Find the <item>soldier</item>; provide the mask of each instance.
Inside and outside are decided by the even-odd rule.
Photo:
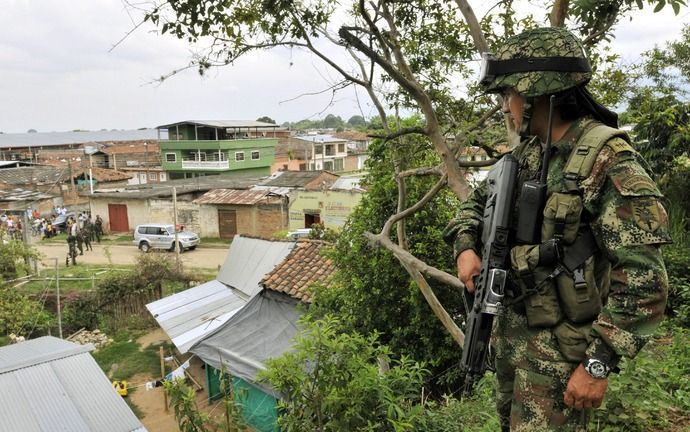
[[[67,233],[68,253],[66,259],[66,265],[69,266],[70,258],[73,265],[77,265],[76,259],[77,253],[76,249],[77,235],[78,229],[75,221],[69,221],[67,228]]]
[[[92,225],[89,223],[85,223],[84,227],[81,231],[82,236],[84,244],[85,247],[87,251],[93,251],[92,244],[91,246],[92,230]]]
[[[79,251],[79,255],[83,255],[83,247],[84,239],[83,232],[79,225],[79,221],[75,221],[72,226],[76,226],[76,241],[77,247]]]
[[[493,342],[496,351],[497,409],[503,431],[560,431],[585,430],[590,410],[601,405],[608,386],[608,376],[623,356],[634,357],[653,333],[663,316],[669,284],[658,246],[670,242],[666,213],[660,202],[661,195],[640,155],[630,146],[628,137],[617,128],[617,115],[597,103],[585,87],[592,72],[580,41],[565,29],[542,27],[508,38],[495,57],[486,55],[481,84],[488,93],[502,93],[507,126],[519,167],[511,233],[510,273],[503,310],[495,322]],[[482,183],[460,207],[457,217],[445,228],[444,238],[453,245],[460,279],[471,293],[480,268],[481,228],[487,188]],[[539,178],[544,148],[549,130],[553,141],[548,160],[546,200],[534,214],[543,219],[534,245],[515,241],[517,228],[534,224],[536,220],[518,220],[522,210],[531,210],[529,201],[521,201],[523,183]],[[568,258],[588,229],[596,240],[583,264],[554,278],[547,277]],[[549,123],[550,95],[554,95],[551,128]],[[548,256],[549,250],[562,254]]]
[[[103,236],[103,222],[99,214],[98,216],[97,214],[94,226],[94,234],[97,241],[100,245],[102,234]]]

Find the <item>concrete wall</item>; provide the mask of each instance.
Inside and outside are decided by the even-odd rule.
[[[295,190],[290,194],[289,215],[289,228],[292,230],[300,228],[305,228],[305,221],[304,214],[316,211],[320,216],[321,222],[328,228],[337,230],[341,229],[350,213],[351,213],[361,199],[361,193],[352,191],[311,191]]]
[[[109,217],[108,204],[123,204],[127,206],[128,223],[131,233],[137,225],[145,223],[154,223],[160,221],[154,220],[150,220],[148,200],[122,199],[106,197],[101,198],[97,197],[92,197],[91,202],[92,220],[95,220],[97,215],[100,215],[104,223],[104,229],[106,233],[110,233],[110,222]]]
[[[281,208],[280,204],[260,204],[255,206],[241,205],[201,205],[204,221],[209,231],[209,237],[220,237],[218,222],[218,210],[234,210],[236,213],[237,233],[247,235],[269,238],[278,231],[284,230],[288,228],[288,212],[285,206]]]

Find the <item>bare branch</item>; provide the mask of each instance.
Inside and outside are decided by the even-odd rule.
[[[413,127],[411,128],[405,128],[395,132],[386,135],[368,134],[367,136],[371,138],[375,138],[382,139],[388,141],[395,139],[399,137],[411,134],[418,134],[427,135],[426,129],[421,127]]]
[[[329,91],[336,91],[341,90],[353,84],[347,80],[342,80],[337,83],[330,86],[320,91],[304,93],[289,99],[284,100],[277,102],[280,104],[294,101],[302,97],[307,96],[313,96],[325,93]]]
[[[552,27],[563,27],[566,19],[569,6],[569,0],[555,0],[551,11],[549,15],[550,22]]]
[[[390,217],[384,225],[380,234],[387,236],[389,235],[391,226],[400,220],[416,212],[420,209],[436,196],[436,194],[447,184],[447,175],[444,174],[438,182],[416,203],[412,206]]]
[[[464,346],[465,335],[460,329],[441,304],[428,283],[421,273],[410,266],[401,261],[402,264],[417,284],[426,300],[433,312],[443,325],[457,344],[461,347]]]
[[[444,272],[431,266],[420,260],[404,249],[400,248],[387,237],[380,235],[376,235],[365,231],[364,236],[374,245],[379,245],[391,251],[399,260],[403,261],[418,271],[443,283],[450,286],[461,290],[465,288],[464,284],[455,276]]]
[[[470,33],[477,49],[480,53],[489,52],[488,44],[472,8],[466,0],[456,0],[457,5],[464,17],[469,27]]]
[[[437,176],[442,176],[446,173],[443,170],[441,165],[433,167],[426,167],[413,169],[402,171],[396,175],[399,177],[424,176],[432,175]]]

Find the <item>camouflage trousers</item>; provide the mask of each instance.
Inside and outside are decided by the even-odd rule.
[[[523,432],[562,431],[585,431],[589,416],[589,410],[580,411],[569,408],[564,404],[563,396],[570,376],[578,364],[566,361],[558,348],[557,341],[551,329],[528,328],[526,316],[516,312],[510,308],[506,308],[506,312],[498,318],[494,332],[495,336],[497,389],[497,410],[503,431]]]

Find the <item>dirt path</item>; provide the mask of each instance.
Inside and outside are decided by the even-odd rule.
[[[141,373],[134,375],[131,379],[132,384],[138,386],[129,395],[130,401],[140,410],[140,419],[149,432],[170,432],[179,431],[172,407],[165,411],[163,387],[158,387],[147,391],[143,384],[160,378]],[[167,336],[162,329],[157,329],[137,339],[142,349],[152,344],[157,344],[169,340]],[[187,370],[200,385],[205,385],[205,371],[201,368],[202,362],[195,356],[190,363],[190,367]],[[202,389],[196,392],[196,403],[202,412],[212,412],[217,402],[212,405],[208,405],[206,389]],[[221,414],[218,407],[213,413]],[[170,366],[166,365],[166,370],[170,371]]]
[[[94,264],[100,264],[129,265],[134,264],[136,256],[141,253],[134,245],[106,245],[93,244],[93,251],[84,251],[84,255],[77,256],[77,263]],[[212,268],[216,269],[223,264],[228,251],[228,248],[204,248],[200,247],[193,251],[186,251],[180,255],[182,262],[188,269],[195,268]],[[44,258],[42,263],[46,266],[53,266],[56,257],[61,266],[63,266],[67,252],[67,245],[44,243],[38,243],[34,245]]]

